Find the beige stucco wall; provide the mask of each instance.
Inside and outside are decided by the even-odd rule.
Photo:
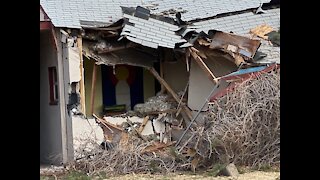
[[[49,105],[50,96],[49,93],[49,82],[48,67],[55,66],[58,72],[58,66],[57,55],[50,41],[49,33],[41,34],[40,32],[40,163],[52,163],[56,164],[61,163],[62,159],[62,142],[61,119],[61,111],[60,107],[61,103],[60,101],[58,105]],[[59,98],[61,95],[59,93]],[[61,84],[58,85],[61,86]]]
[[[211,81],[209,79],[205,72],[204,72],[194,60],[191,60],[190,75],[190,79],[188,99],[188,106],[193,110],[199,110],[208,96],[212,90],[215,84]],[[234,71],[236,71],[237,67],[231,62],[223,58],[211,58],[213,59],[209,59],[205,60],[206,65],[207,65],[216,77],[219,77],[230,73]],[[220,90],[226,87],[228,83],[224,82],[226,81],[221,81],[220,87],[216,89],[213,93],[213,95]],[[207,109],[206,105],[203,110]]]

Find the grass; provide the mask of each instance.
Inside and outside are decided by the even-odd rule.
[[[93,179],[98,180],[102,180],[107,178],[106,173],[101,173],[93,177],[91,177],[86,174],[82,172],[74,171],[70,171],[65,174],[58,177],[57,178],[57,179],[66,180],[89,180]],[[55,177],[51,175],[52,176],[48,175],[44,176],[40,176],[40,180],[55,180]]]
[[[221,171],[222,170],[226,167],[226,164],[218,164],[220,163],[216,164],[211,168],[213,169],[208,170],[206,174],[207,176],[216,177]]]

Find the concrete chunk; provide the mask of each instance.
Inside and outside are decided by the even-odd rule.
[[[239,176],[239,173],[236,167],[233,163],[231,163],[225,167],[222,171],[222,174],[226,176],[237,177]]]

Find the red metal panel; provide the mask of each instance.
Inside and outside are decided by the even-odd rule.
[[[262,73],[266,73],[272,71],[273,69],[277,69],[281,67],[280,66],[279,64],[274,64],[266,68],[261,71],[250,73],[239,75],[231,76],[223,78],[221,79],[228,80],[236,80],[238,79],[237,83],[242,82],[250,78],[256,77],[257,76]],[[224,96],[225,95],[229,92],[233,90],[235,88],[236,84],[235,82],[232,82],[227,88],[223,89],[210,98],[211,103],[213,101],[214,101],[220,97]]]
[[[47,21],[48,22],[43,21],[45,22],[40,22],[40,31],[47,30],[51,30],[52,26],[51,22]]]

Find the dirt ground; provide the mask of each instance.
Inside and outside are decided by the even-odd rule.
[[[223,176],[213,177],[202,175],[181,175],[177,174],[165,175],[153,175],[143,174],[127,175],[115,177],[111,177],[107,179],[114,180],[132,180],[136,179],[143,180],[148,180],[152,179],[159,180],[178,180],[182,179],[189,180],[195,179],[208,180],[275,180],[280,176],[280,172],[271,172],[253,171],[255,172],[243,173],[245,174],[240,174],[238,178],[235,178]]]
[[[142,180],[181,180],[179,179],[190,180],[196,179],[205,180],[280,180],[280,172],[268,172],[258,171],[254,171],[252,172],[248,172],[241,174],[236,178],[237,177],[233,177],[219,176],[215,177],[205,174],[195,174],[197,175],[190,174],[176,173],[164,175],[141,174],[132,174],[117,176],[111,177],[113,176],[97,177],[89,177],[84,174],[71,174],[59,176],[57,172],[57,176],[52,175],[41,175],[40,179],[43,180],[65,179],[65,180],[69,179],[73,179],[90,180],[90,179],[97,180],[137,180],[135,179]]]

